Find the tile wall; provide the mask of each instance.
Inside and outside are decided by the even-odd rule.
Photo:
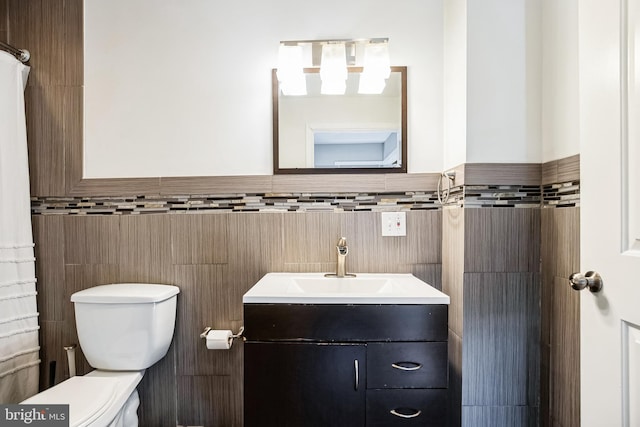
[[[275,271],[326,272],[335,269],[335,245],[339,236],[346,236],[350,250],[347,265],[350,271],[411,273],[440,288],[441,269],[442,213],[438,210],[407,211],[407,237],[380,237],[380,214],[376,212],[344,212],[220,213],[117,215],[33,215],[33,223],[36,246],[38,287],[43,341],[41,381],[43,389],[50,375],[50,362],[57,361],[56,382],[68,376],[63,346],[76,341],[73,311],[69,298],[74,291],[99,284],[128,281],[173,284],[180,286],[177,323],[173,344],[167,357],[147,371],[142,383],[141,426],[195,425],[214,426],[242,426],[242,343],[236,343],[230,351],[207,351],[198,334],[206,327],[237,330],[242,324],[242,295],[265,273]],[[78,362],[80,375],[90,369],[79,353]]]
[[[465,165],[443,211],[443,290],[451,296],[449,316],[450,400],[452,425],[475,426],[579,426],[579,358],[579,331],[578,294],[571,292],[566,279],[570,273],[579,269],[579,155],[543,164],[537,174],[506,178],[517,184],[509,185],[500,174],[475,165]]]
[[[540,209],[502,208],[475,209],[456,207],[448,207],[443,210],[443,291],[451,296],[449,317],[450,363],[450,397],[452,420],[451,425],[476,426],[522,426],[537,425],[539,383],[540,285],[539,262]]]

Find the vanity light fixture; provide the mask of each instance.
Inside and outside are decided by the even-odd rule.
[[[378,94],[382,93],[386,85],[386,80],[389,78],[391,71],[388,46],[388,42],[370,42],[365,45],[363,67],[363,71],[360,76],[358,92],[362,94]]]
[[[321,95],[340,95],[345,94],[347,88],[346,84],[350,66],[360,67],[361,73],[359,81],[358,93],[365,94],[381,94],[391,73],[388,44],[389,38],[373,38],[369,39],[309,40],[280,41],[277,76],[283,95],[307,95],[305,72],[305,67],[318,68],[321,79]]]
[[[298,45],[294,45],[280,44],[279,52],[277,76],[281,86],[282,91],[284,95],[306,95],[306,78],[304,73],[303,52],[302,46]]]

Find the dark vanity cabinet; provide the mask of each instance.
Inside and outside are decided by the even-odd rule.
[[[447,350],[447,305],[326,305],[284,304],[244,304],[245,333],[244,356],[244,427],[381,426],[446,426]]]

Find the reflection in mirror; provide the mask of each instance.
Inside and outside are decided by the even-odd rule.
[[[314,168],[383,167],[397,167],[401,163],[400,154],[400,129],[378,130],[340,130],[314,131],[313,139],[314,147]]]
[[[286,96],[281,93],[274,70],[273,77],[274,174],[295,173],[335,173],[406,172],[407,147],[406,134],[406,67],[394,67],[382,94],[358,94],[360,68],[351,67],[347,82],[347,89],[344,95],[324,95],[320,94],[321,80],[317,69],[305,69],[307,94],[302,96]]]

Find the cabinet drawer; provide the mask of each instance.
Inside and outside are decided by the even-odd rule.
[[[447,354],[447,342],[392,342],[390,343],[368,343],[367,348],[367,389],[393,388],[446,388],[448,381]]]
[[[446,426],[446,390],[436,389],[397,389],[393,390],[367,390],[366,417],[366,427],[378,426],[382,427],[407,426]]]
[[[447,320],[448,305],[316,305],[294,304],[244,304],[245,337],[249,341],[325,341],[338,342],[397,341],[446,341],[448,337]]]

